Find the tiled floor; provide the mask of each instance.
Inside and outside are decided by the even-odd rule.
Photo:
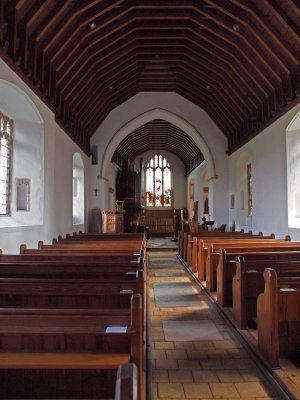
[[[230,328],[226,325],[214,306],[200,289],[195,286],[199,294],[199,305],[191,307],[155,308],[153,285],[156,282],[185,282],[190,279],[187,273],[177,276],[168,277],[162,276],[156,277],[154,272],[177,272],[181,266],[177,260],[174,251],[163,251],[149,252],[150,274],[150,287],[152,346],[153,380],[153,398],[161,400],[166,399],[267,399],[279,399],[278,395],[266,380],[263,374],[257,367],[241,344],[233,335]],[[163,321],[182,321],[184,320],[210,320],[216,327],[221,336],[221,340],[182,341],[167,341],[164,334]]]

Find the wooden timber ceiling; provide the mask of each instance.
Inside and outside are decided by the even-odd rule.
[[[194,141],[186,133],[176,126],[166,121],[160,119],[156,119],[149,122],[136,129],[124,138],[117,148],[113,156],[113,161],[122,168],[127,160],[131,162],[141,154],[149,150],[166,150],[176,155],[185,163],[186,175],[199,165],[204,161],[204,157]]]
[[[300,48],[300,0],[63,0],[0,0],[0,55],[35,91],[55,113],[56,120],[86,152],[90,154],[90,138],[110,111],[139,92],[175,92],[204,109],[227,137],[230,154],[298,101],[300,96],[300,77],[299,70]]]

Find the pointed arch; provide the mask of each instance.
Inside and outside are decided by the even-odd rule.
[[[210,150],[207,144],[203,138],[200,132],[197,131],[191,124],[181,117],[162,108],[156,108],[141,114],[121,127],[110,140],[105,150],[105,154],[102,160],[100,171],[100,176],[105,177],[107,176],[111,159],[115,150],[119,144],[129,133],[148,122],[149,122],[155,119],[163,119],[175,125],[187,133],[194,141],[201,151],[207,163],[207,170],[210,179],[214,178],[216,174],[215,164]]]
[[[287,132],[298,131],[300,130],[300,110],[293,118],[289,124],[286,130]]]
[[[44,123],[43,119],[38,109],[35,104],[32,100],[24,91],[14,84],[12,82],[0,79],[0,91],[2,99],[1,104],[2,111],[9,115],[13,116],[14,120],[18,120],[25,121],[42,124]]]

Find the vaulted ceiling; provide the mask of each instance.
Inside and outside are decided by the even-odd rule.
[[[298,101],[300,97],[300,76],[299,72],[300,54],[300,0],[63,0],[0,0],[0,55],[31,87],[55,113],[56,120],[86,153],[90,154],[90,138],[110,111],[140,91],[175,92],[204,109],[227,137],[229,154],[234,151]]]
[[[204,161],[204,157],[194,141],[189,136],[189,135],[173,124],[169,122],[159,119],[154,120],[144,124],[125,137],[118,146],[113,156],[113,161],[121,167],[123,167],[124,162],[128,160],[131,162],[139,155],[149,150],[166,150],[178,156],[183,162],[185,166],[186,174],[190,173],[193,169],[199,165]]]

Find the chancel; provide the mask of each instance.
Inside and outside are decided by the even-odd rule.
[[[267,399],[300,399],[300,46],[300,0],[144,0],[80,1],[0,0],[0,398],[11,399],[196,399],[238,398]]]

